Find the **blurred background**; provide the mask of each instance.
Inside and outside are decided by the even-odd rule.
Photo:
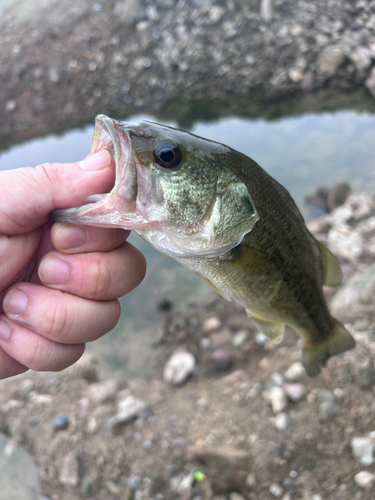
[[[338,0],[146,0],[0,0],[0,171],[48,162],[66,162],[81,160],[90,150],[95,116],[99,113],[126,120],[142,117],[177,127],[226,144],[250,156],[290,191],[308,222],[324,213],[304,200],[318,188],[345,181],[355,190],[371,193],[375,192],[375,1]],[[165,333],[165,306],[185,310],[193,300],[212,303],[215,295],[208,286],[184,268],[155,251],[134,234],[130,239],[148,258],[148,273],[142,285],[122,300],[122,317],[113,332],[88,347],[88,351],[99,359],[103,375],[123,381],[160,377],[160,360],[154,351]],[[100,496],[90,495],[78,480],[83,498],[129,498],[107,484]],[[74,488],[62,494],[52,488],[44,499],[77,498]],[[285,497],[321,500],[319,494]],[[266,492],[252,498],[274,498],[282,495],[270,493]],[[142,489],[136,487],[129,490],[135,494]],[[150,498],[140,494],[133,499]],[[180,498],[175,491],[170,498]]]

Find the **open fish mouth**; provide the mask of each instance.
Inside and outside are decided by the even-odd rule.
[[[142,229],[148,222],[136,212],[137,195],[138,191],[137,172],[135,157],[131,143],[131,139],[123,123],[114,120],[104,115],[97,115],[95,122],[95,127],[91,150],[91,155],[106,149],[114,159],[116,167],[114,186],[110,193],[92,195],[86,198],[87,205],[79,207],[58,210],[51,214],[52,220],[56,221],[107,227],[122,227],[126,229]]]

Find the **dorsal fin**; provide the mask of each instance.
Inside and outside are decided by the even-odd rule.
[[[327,247],[317,240],[319,247],[323,268],[324,276],[323,281],[323,285],[334,287],[338,286],[341,282],[343,277],[341,268],[339,263],[335,256],[331,252]]]

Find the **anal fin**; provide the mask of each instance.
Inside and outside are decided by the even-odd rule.
[[[351,335],[339,321],[335,320],[334,326],[329,336],[324,341],[314,345],[304,345],[302,352],[303,358],[303,362],[306,372],[309,377],[315,377],[321,372],[321,368],[326,365],[327,360],[332,356],[342,353],[355,347],[355,341]]]
[[[274,342],[279,342],[282,340],[284,329],[284,323],[278,323],[272,322],[256,316],[252,313],[250,311],[246,311],[248,315],[252,320],[259,330],[271,340]]]

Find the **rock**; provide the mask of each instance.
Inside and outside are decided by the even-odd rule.
[[[279,498],[281,497],[283,493],[283,489],[280,485],[276,483],[272,483],[269,489],[270,492],[274,497]]]
[[[131,490],[135,490],[139,488],[142,484],[142,477],[138,476],[130,476],[127,481],[128,485]]]
[[[354,64],[357,70],[357,71],[361,72],[368,68],[372,63],[371,52],[369,48],[361,46],[359,46],[350,54],[350,58]]]
[[[246,381],[248,377],[247,376],[246,372],[243,370],[239,369],[234,371],[228,375],[222,378],[221,381],[222,381],[229,384],[235,384]]]
[[[122,0],[124,1],[119,1],[115,3],[114,8],[114,14],[121,24],[126,26],[130,26],[134,25],[137,19],[142,13],[142,6],[139,0]]]
[[[298,402],[299,401],[305,396],[307,391],[306,387],[302,384],[296,383],[287,383],[283,385],[283,389],[285,394],[288,399],[294,402]]]
[[[75,364],[68,368],[69,372],[74,378],[78,377],[83,379],[90,383],[99,381],[99,373],[100,369],[99,360],[94,356],[86,352]]]
[[[375,96],[375,66],[374,69],[373,67],[369,76],[365,81],[365,85],[371,93],[374,98]]]
[[[67,429],[70,423],[69,416],[65,413],[61,413],[56,416],[53,423],[53,426],[55,430],[63,430]]]
[[[14,409],[21,408],[24,404],[22,401],[16,400],[11,399],[3,403],[0,407],[0,409],[2,413],[6,413]]]
[[[217,347],[225,345],[229,345],[232,344],[232,336],[229,330],[230,329],[225,328],[212,334],[211,335],[210,337],[212,345]]]
[[[272,407],[274,413],[278,413],[283,411],[286,407],[287,406],[287,402],[283,389],[280,387],[274,387],[268,391],[268,399],[270,400]]]
[[[168,382],[176,386],[181,385],[194,373],[195,367],[195,360],[194,356],[190,353],[186,351],[176,351],[171,357],[165,365],[164,370],[163,377],[164,381]]]
[[[284,382],[284,378],[283,377],[280,373],[276,372],[272,373],[270,378],[266,385],[267,390],[269,390],[273,388],[274,387],[281,387]]]
[[[202,468],[207,477],[212,483],[215,489],[226,491],[241,491],[245,484],[251,468],[251,460],[249,454],[242,450],[228,447],[229,448],[196,448],[191,451],[193,461],[199,464]]]
[[[202,331],[205,333],[213,332],[221,327],[221,322],[218,317],[213,316],[215,317],[210,317],[205,320],[202,326]]]
[[[272,20],[273,13],[272,12],[272,0],[261,0],[260,5],[260,16],[264,21],[269,22]]]
[[[337,292],[332,301],[331,305],[332,315],[344,322],[354,322],[359,318],[364,318],[375,319],[375,264],[362,271],[355,273],[347,283]]]
[[[355,263],[359,263],[361,255],[362,255],[365,249],[365,244],[361,235],[346,224],[341,224],[331,229],[328,234],[328,246],[330,249],[336,256],[344,258]]]
[[[338,207],[343,205],[351,193],[351,189],[349,185],[345,182],[337,182],[329,191],[327,203],[329,212],[331,212]]]
[[[191,489],[194,481],[194,469],[187,474],[180,474],[172,478],[170,484],[170,491],[176,495],[181,495],[185,493]]]
[[[15,110],[17,106],[17,104],[15,100],[10,100],[6,102],[5,107],[6,112],[11,112]]]
[[[234,347],[239,347],[243,344],[244,344],[247,339],[247,337],[248,335],[246,330],[241,330],[238,332],[233,336],[232,343]]]
[[[118,402],[117,414],[107,420],[106,425],[109,428],[115,428],[119,426],[123,425],[139,417],[146,412],[148,407],[146,403],[131,396],[129,396]]]
[[[374,384],[375,386],[375,375],[374,358],[370,357],[367,364],[364,368],[360,368],[358,371],[359,378],[358,383],[362,388],[371,388]]]
[[[372,473],[367,471],[362,471],[358,473],[354,476],[355,483],[356,482],[361,488],[366,489],[371,489],[375,481],[375,474]]]
[[[319,409],[319,418],[321,422],[326,421],[333,417],[335,412],[335,408],[334,403],[329,401],[325,401],[320,404]]]
[[[211,357],[213,361],[216,370],[219,371],[224,371],[228,370],[233,366],[234,358],[233,353],[228,349],[219,349],[215,350]]]
[[[258,332],[255,336],[255,340],[256,344],[260,346],[264,346],[268,341],[269,343],[269,339],[267,336],[260,332]]]
[[[289,426],[290,421],[289,417],[287,413],[282,412],[275,416],[275,427],[279,430],[286,430]]]
[[[302,376],[305,372],[304,368],[301,362],[297,362],[293,363],[287,370],[284,374],[285,379],[292,382],[296,380]]]
[[[200,340],[200,347],[204,350],[209,350],[212,344],[211,339],[207,337],[205,337]]]
[[[324,48],[322,52],[319,55],[317,61],[317,65],[322,74],[326,77],[330,77],[335,74],[341,64],[344,62],[345,56],[341,47],[332,45]]]
[[[72,486],[77,486],[79,482],[78,463],[75,451],[72,451],[66,455],[63,459],[59,476],[59,482],[61,485]]]
[[[118,387],[118,382],[114,379],[109,379],[102,382],[90,384],[86,392],[85,396],[91,401],[97,403],[103,403],[115,400]]]
[[[328,199],[330,190],[327,187],[321,186],[316,189],[316,190],[312,195],[308,196],[305,197],[305,202],[313,205],[317,207],[324,212],[327,213],[329,212]]]
[[[231,493],[229,497],[229,500],[246,500],[244,496],[238,493],[234,493],[236,492],[232,493]]]
[[[351,445],[353,454],[359,461],[362,465],[371,465],[373,462],[374,443],[369,439],[361,437],[353,437],[351,441]]]
[[[61,69],[57,67],[53,66],[54,67],[49,68],[48,73],[48,77],[51,83],[59,83],[61,80]]]

